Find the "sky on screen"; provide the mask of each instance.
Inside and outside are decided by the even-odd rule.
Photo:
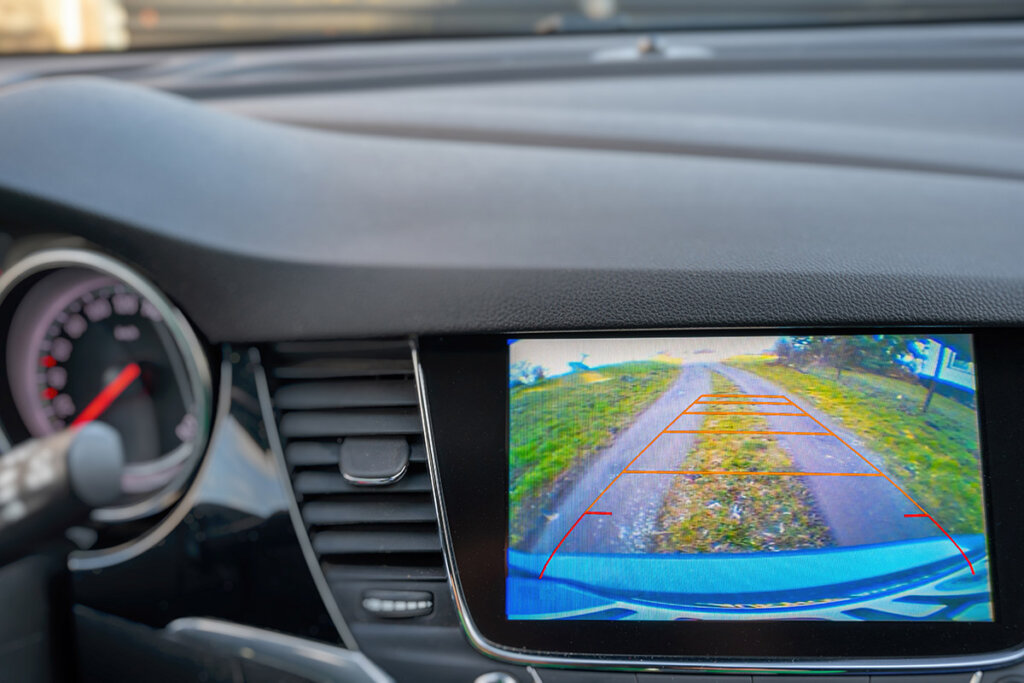
[[[570,362],[582,362],[591,367],[641,360],[650,360],[663,354],[679,359],[685,363],[716,362],[738,355],[769,353],[779,337],[775,336],[755,337],[628,338],[608,339],[536,339],[518,340],[510,345],[510,364],[525,361],[532,365],[539,365],[543,367],[547,376],[557,376],[571,371]]]

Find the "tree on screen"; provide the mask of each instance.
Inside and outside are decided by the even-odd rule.
[[[775,348],[777,363],[800,369],[813,365],[827,367],[835,370],[837,381],[841,380],[843,371],[858,370],[881,375],[899,375],[908,372],[910,362],[920,354],[915,344],[918,338],[904,335],[817,335],[813,336],[793,336],[780,339]]]
[[[513,363],[510,367],[510,375],[509,377],[510,387],[523,386],[523,385],[532,384],[545,379],[545,369],[541,366],[524,360]]]

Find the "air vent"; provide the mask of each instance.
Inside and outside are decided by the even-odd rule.
[[[330,582],[443,580],[444,574],[436,516],[433,505],[410,349],[406,341],[388,342],[294,343],[275,345],[269,355],[268,364],[281,437],[296,496],[314,549]],[[362,479],[343,471],[342,451],[358,453],[359,466],[373,468],[378,446],[384,469],[399,456],[402,465],[389,477]]]

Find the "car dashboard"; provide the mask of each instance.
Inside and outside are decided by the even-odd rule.
[[[20,619],[2,625],[16,680],[575,681],[1013,681],[1024,675],[1024,595],[1019,595],[1019,343],[1024,340],[1024,140],[1024,30],[1015,23],[671,33],[643,42],[631,34],[212,49],[6,59],[0,65],[0,330],[0,450],[105,420],[126,447],[120,498],[94,507],[39,554],[0,568],[0,585]],[[825,519],[793,545],[756,546],[768,554],[795,549],[925,540],[965,589],[935,611],[907,598],[898,617],[847,619],[806,613],[726,619],[682,609],[647,584],[658,574],[678,589],[706,575],[653,564],[613,595],[585,575],[614,572],[604,560],[655,552],[609,546],[597,530],[679,490],[668,480],[631,498],[611,487],[627,472],[660,472],[692,482],[708,472],[638,465],[632,432],[698,455],[736,403],[756,405],[735,433],[784,434],[828,446],[769,440],[797,460],[829,451],[842,465],[807,464],[819,480],[838,474],[884,478],[892,520],[838,485],[807,482],[799,495]],[[554,405],[530,398],[558,384],[575,397],[569,438],[554,428],[529,447],[555,460],[554,442],[598,439],[589,453],[636,457],[577,495],[580,468],[536,475],[531,522],[520,520],[516,441]],[[880,406],[898,394],[907,427],[952,433],[951,414],[967,425],[908,470],[874,463],[886,436],[859,430],[848,403],[830,404],[811,376],[849,388],[852,376]],[[591,435],[593,401],[630,401],[651,383],[651,400]],[[943,456],[965,444],[971,494],[945,485]],[[827,349],[810,366],[786,359],[846,340],[861,344],[826,376]],[[885,373],[857,363],[879,340],[902,344]],[[740,521],[743,502],[707,498],[701,508]],[[917,530],[907,536],[857,533],[898,519]],[[732,552],[714,542],[693,553]],[[600,609],[577,596],[600,592]],[[821,502],[847,494],[847,509]],[[663,413],[653,401],[678,393]],[[573,597],[547,592],[559,580]]]

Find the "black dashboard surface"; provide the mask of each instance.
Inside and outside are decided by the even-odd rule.
[[[56,78],[7,87],[0,98],[0,186],[22,209],[9,222],[80,235],[141,266],[179,303],[210,341],[341,337],[467,331],[882,323],[1016,324],[1024,320],[1022,149],[1018,124],[1024,114],[1024,78],[1014,66],[1022,33],[1016,27],[972,27],[958,43],[947,26],[903,31],[849,29],[827,50],[771,40],[772,32],[741,34],[718,46],[714,36],[671,38],[711,46],[696,57],[619,68],[594,57],[595,43],[545,42],[589,55],[587,79],[545,78],[523,74],[488,85],[469,81],[417,88],[344,89],[259,97],[208,87],[200,103],[129,84],[91,78]],[[823,74],[823,66],[859,42],[874,59],[843,61],[838,73]],[[729,71],[745,36],[765,57],[755,70],[750,59]],[[948,62],[968,47],[975,52],[960,69]],[[6,62],[5,74],[25,73],[24,64]],[[492,49],[491,62],[523,41]],[[981,54],[986,30],[991,30],[992,55]],[[377,65],[386,64],[386,47],[375,46]],[[324,47],[309,53],[329,65]],[[455,47],[468,59],[472,44]]]
[[[0,60],[0,250],[4,269],[28,251],[47,246],[85,246],[107,252],[146,275],[182,309],[212,352],[220,342],[241,376],[256,381],[237,351],[255,344],[265,351],[271,375],[319,364],[375,359],[411,388],[415,385],[407,338],[443,334],[578,330],[899,326],[1018,327],[1024,324],[1024,139],[1024,26],[980,25],[676,34],[659,37],[654,54],[639,54],[635,36],[584,36],[203,50]],[[289,563],[299,560],[280,506],[257,521],[254,535],[229,534],[185,589],[169,579],[157,618],[136,614],[137,602],[119,595],[120,575],[83,576],[80,584],[114,603],[121,616],[154,627],[196,611],[276,629],[287,628],[237,598],[209,607],[206,592],[236,560],[279,563],[272,541],[283,539]],[[470,652],[448,596],[438,549],[436,565],[418,568],[441,594],[433,621],[401,628],[364,615],[352,624],[359,646],[402,678],[418,680],[424,660],[482,674],[496,665]],[[269,383],[262,398],[232,390],[231,415],[256,436],[253,462],[271,462],[266,429],[274,417]],[[308,599],[335,591],[341,609],[359,615],[360,591],[381,577],[352,582],[338,570],[305,592]],[[315,599],[295,614],[294,634],[334,641],[329,619]],[[170,538],[184,546],[241,518],[233,508],[210,506],[213,514]],[[274,595],[281,585],[242,572],[237,582],[245,592]],[[425,451],[416,397],[396,413],[413,419],[412,442]],[[368,337],[400,337],[398,371],[390,348]],[[433,490],[423,461],[417,472],[424,499]],[[543,680],[572,680],[572,672],[544,671]],[[435,521],[428,508],[425,533],[436,546]],[[302,523],[297,504],[290,514],[300,540]],[[522,681],[537,675],[508,666]]]

